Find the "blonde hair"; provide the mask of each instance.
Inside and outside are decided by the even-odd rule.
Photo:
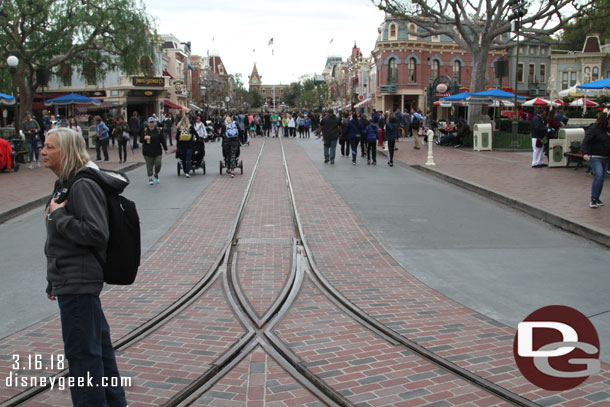
[[[177,128],[190,128],[191,124],[187,116],[185,114],[178,123],[177,126]]]
[[[225,119],[225,125],[227,125],[231,124],[233,120],[231,116],[227,114],[226,118]]]
[[[60,172],[59,177],[65,179],[71,179],[76,173],[76,172],[88,164],[90,159],[83,136],[79,134],[75,131],[69,128],[65,128],[61,127],[50,130],[47,134],[47,137],[53,134],[57,135],[61,152],[60,167]]]

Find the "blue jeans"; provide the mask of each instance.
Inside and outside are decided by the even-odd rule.
[[[594,174],[591,192],[591,199],[599,199],[603,188],[604,180],[605,176],[610,164],[610,158],[606,157],[591,157],[589,162]]]
[[[336,147],[337,143],[337,139],[333,139],[335,140],[324,140],[324,158],[326,162],[329,161],[334,163],[335,159]]]
[[[180,154],[184,173],[187,174],[190,172],[191,163],[193,151],[193,150],[192,146],[191,148],[181,148],[180,150]]]
[[[127,404],[124,391],[120,384],[120,377],[116,363],[114,351],[111,341],[109,327],[103,313],[99,297],[95,295],[83,294],[79,295],[62,295],[57,297],[60,313],[65,356],[68,362],[70,376],[77,378],[82,376],[86,384],[88,375],[92,378],[93,387],[82,387],[74,386],[70,388],[73,405],[77,407],[123,407]],[[119,387],[102,387],[102,377],[106,377],[109,383],[111,377],[116,377],[119,381]]]
[[[352,154],[352,161],[355,162],[356,162],[357,153],[358,151],[358,144],[360,141],[360,137],[353,137],[353,135],[350,139],[350,142]]]

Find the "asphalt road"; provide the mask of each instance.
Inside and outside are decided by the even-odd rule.
[[[403,165],[386,166],[387,158],[378,154],[378,166],[368,166],[365,159],[358,157],[357,165],[353,166],[350,159],[341,157],[338,150],[335,165],[323,164],[322,141],[313,139],[299,141],[320,170],[386,250],[410,273],[429,286],[458,302],[480,313],[515,328],[530,312],[547,305],[565,305],[575,308],[590,318],[600,336],[602,360],[610,363],[610,250],[536,220],[527,215]]]
[[[43,319],[53,317],[58,311],[57,304],[48,300],[45,293],[46,285],[46,259],[44,255],[44,244],[47,237],[43,218],[44,208],[40,207],[0,225],[0,255],[3,260],[0,269],[0,339]],[[198,170],[190,179],[177,176],[176,167],[177,161],[172,153],[164,156],[159,185],[148,186],[145,166],[140,167],[127,173],[130,183],[123,195],[135,201],[141,218],[142,252],[147,251],[160,239],[218,174],[218,163],[221,157],[220,142],[206,144],[206,153],[207,175],[203,175],[202,170]],[[51,184],[48,191],[52,190]]]

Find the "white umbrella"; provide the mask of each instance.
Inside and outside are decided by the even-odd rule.
[[[577,88],[580,84],[578,82],[576,85],[567,89],[562,90],[558,92],[559,97],[564,97],[568,96],[573,97],[580,97],[584,96],[582,90]]]
[[[585,99],[585,98],[581,98],[573,101],[568,105],[571,106],[582,107],[584,106],[589,107],[593,107],[598,106],[598,103],[588,100]]]
[[[555,102],[546,99],[540,98],[535,98],[527,101],[522,104],[524,106],[530,107],[535,106],[559,106],[559,104]]]

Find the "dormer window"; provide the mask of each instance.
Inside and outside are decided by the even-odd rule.
[[[397,29],[396,24],[391,24],[390,27],[390,40],[396,40],[397,38]]]
[[[415,24],[410,24],[409,27],[409,40],[416,40],[417,38],[417,36],[413,33],[416,33],[417,29]],[[414,34],[411,34],[412,33]]]

